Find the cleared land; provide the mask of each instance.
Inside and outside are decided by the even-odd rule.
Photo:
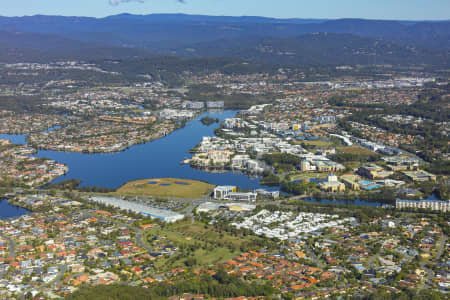
[[[149,179],[133,181],[127,183],[118,189],[114,194],[123,195],[149,196],[160,197],[168,197],[192,199],[200,198],[211,193],[214,188],[214,185],[199,181],[182,179],[168,178],[161,178],[157,179]]]

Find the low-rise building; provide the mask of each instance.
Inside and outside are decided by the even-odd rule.
[[[230,193],[234,193],[237,191],[237,187],[235,186],[217,186],[214,190],[214,198],[217,199],[226,199],[227,197]]]
[[[175,222],[184,218],[184,215],[169,210],[165,210],[156,208],[141,204],[136,202],[123,200],[119,198],[112,197],[108,197],[93,196],[89,200],[107,205],[110,205],[123,210],[129,210],[134,212],[140,214],[154,218],[160,219],[167,222]]]
[[[208,101],[207,104],[207,108],[211,108],[218,109],[216,108],[223,109],[224,107],[224,101]]]
[[[393,172],[389,171],[385,171],[382,167],[375,164],[367,164],[363,166],[361,166],[358,170],[358,172],[361,176],[372,179],[380,179],[385,178],[393,174]]]
[[[403,174],[404,174],[409,178],[414,181],[421,181],[419,182],[428,181],[436,181],[436,175],[429,173],[423,170],[418,170],[416,171],[404,171]]]
[[[355,191],[359,191],[360,189],[360,185],[358,182],[359,176],[355,175],[344,175],[340,177],[341,180],[346,186],[348,188]]]
[[[398,171],[413,170],[417,170],[419,166],[419,160],[416,158],[409,157],[404,155],[402,156],[392,156],[382,157],[382,160],[386,162],[389,170]]]
[[[327,178],[327,180],[319,183],[319,187],[323,190],[329,192],[340,192],[345,191],[345,184],[339,181],[336,175],[332,174],[330,174]]]
[[[258,189],[254,191],[261,197],[266,198],[275,199],[279,198],[280,194],[280,191],[269,191],[262,189]]]
[[[228,196],[224,199],[228,200],[237,201],[247,201],[251,202],[256,201],[257,197],[258,194],[254,192],[232,192],[228,194]]]

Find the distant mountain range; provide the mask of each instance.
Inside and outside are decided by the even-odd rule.
[[[0,54],[0,59],[6,59],[14,54],[19,57],[30,55],[30,49],[36,50],[41,55],[60,56],[119,57],[152,56],[152,53],[162,55],[174,55],[184,57],[234,57],[246,60],[263,61],[275,64],[304,65],[319,64],[448,64],[450,47],[450,21],[428,22],[383,21],[355,19],[328,20],[306,19],[277,19],[258,17],[222,17],[174,14],[134,15],[123,14],[102,18],[44,16],[40,15],[28,17],[0,17],[0,46],[6,53]]]
[[[0,31],[0,61],[19,61],[22,59],[38,61],[44,60],[69,58],[78,59],[82,59],[87,57],[91,59],[102,58],[125,58],[154,56],[149,53],[149,51],[135,48],[128,48],[106,45],[98,43],[93,43],[74,40],[60,36],[40,33],[16,32]]]
[[[335,65],[350,64],[373,65],[378,64],[411,65],[420,63],[433,65],[446,64],[450,62],[449,52],[436,49],[402,45],[380,39],[362,37],[350,34],[324,33],[314,33],[287,38],[276,38],[270,37],[223,40],[201,43],[174,51],[174,55],[196,57],[219,56],[240,58],[246,60],[269,62],[274,64],[310,66],[317,65]]]

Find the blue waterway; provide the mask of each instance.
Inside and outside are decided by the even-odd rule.
[[[29,211],[25,209],[11,204],[6,200],[0,199],[0,219],[7,219],[19,217],[24,215],[28,213]]]
[[[206,113],[192,121],[188,122],[184,128],[177,130],[165,137],[149,143],[134,146],[122,152],[107,154],[90,154],[48,151],[38,151],[37,156],[52,159],[65,164],[69,167],[69,172],[54,182],[58,182],[69,179],[80,179],[85,186],[96,186],[116,188],[131,180],[148,178],[169,177],[202,180],[218,185],[236,185],[243,189],[251,189],[260,188],[259,179],[250,179],[245,175],[229,173],[210,173],[193,169],[187,165],[181,165],[180,162],[191,156],[188,151],[198,144],[204,136],[214,136],[214,130],[220,125],[216,123],[210,126],[205,126],[198,120],[206,115],[221,120],[235,116],[236,111],[226,111],[222,113]]]
[[[25,141],[26,135],[16,135],[4,134],[0,134],[0,139],[6,139],[10,140],[13,144],[22,144],[22,145],[26,144],[26,139]]]
[[[219,123],[215,123],[209,126],[204,126],[199,120],[206,115],[221,120],[235,116],[236,111],[226,111],[222,113],[206,113],[187,123],[185,127],[176,131],[165,137],[149,143],[134,146],[122,152],[106,154],[90,154],[50,151],[39,151],[36,155],[40,157],[49,158],[65,164],[69,167],[70,172],[54,181],[58,182],[69,179],[81,179],[83,186],[95,186],[116,188],[131,180],[166,177],[203,180],[216,185],[235,185],[242,189],[254,189],[258,188],[275,189],[259,185],[259,179],[251,179],[244,175],[230,173],[210,173],[193,169],[188,165],[181,165],[180,162],[187,158],[191,157],[189,151],[200,142],[203,136],[212,136]],[[355,205],[378,206],[381,204],[356,200],[348,202],[342,201],[321,200],[322,203],[350,204]],[[0,135],[0,138],[9,139],[14,143],[25,144],[25,135]],[[306,201],[317,202],[317,200],[311,199]]]

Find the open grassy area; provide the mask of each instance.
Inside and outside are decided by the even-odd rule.
[[[371,156],[377,156],[377,153],[374,152],[368,149],[358,146],[351,146],[347,147],[338,147],[337,150],[338,152],[346,154],[358,155]]]
[[[328,175],[328,173],[324,173],[306,172],[298,172],[296,173],[291,173],[290,175],[291,181],[301,180],[304,181],[309,181],[310,178],[317,178],[322,179],[327,177]]]
[[[158,197],[168,197],[192,199],[200,198],[212,192],[214,186],[204,182],[192,180],[169,178],[161,178],[157,179],[148,179],[129,182],[118,189],[114,194],[121,195],[153,196]]]
[[[361,165],[362,164],[358,161],[351,161],[347,162],[344,162],[343,164],[346,168],[351,169],[356,169],[360,167]]]
[[[251,242],[252,239],[260,239],[256,237],[246,237],[236,236],[223,231],[219,232],[214,227],[197,222],[186,221],[181,223],[171,224],[163,228],[157,227],[151,229],[147,229],[144,234],[143,240],[151,247],[157,246],[157,242],[151,240],[155,237],[163,241],[163,244],[170,244],[183,249],[183,254],[166,257],[162,257],[154,261],[155,267],[159,270],[164,270],[176,267],[186,267],[185,263],[187,259],[195,259],[197,266],[204,266],[214,264],[226,261],[241,254],[241,246],[245,243]]]
[[[300,144],[298,145],[304,144],[310,146],[315,146],[318,148],[326,148],[331,147],[334,145],[333,142],[320,140],[306,140],[302,141],[295,141],[294,144]]]

